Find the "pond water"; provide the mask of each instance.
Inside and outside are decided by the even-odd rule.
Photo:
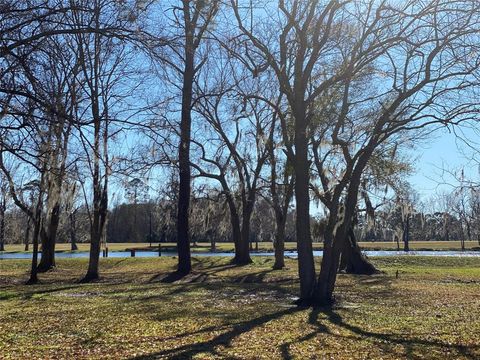
[[[385,251],[363,251],[363,253],[370,257],[406,256],[430,256],[453,257],[480,257],[480,251],[412,251],[408,252],[398,251]],[[0,253],[0,260],[5,259],[31,259],[31,253],[15,252],[7,252],[5,253]],[[56,258],[88,258],[89,252],[56,252]],[[191,256],[204,257],[208,256],[225,257],[233,257],[235,253],[229,252],[194,252]],[[131,256],[130,251],[109,251],[109,257],[114,258],[126,258]],[[135,257],[158,257],[158,253],[150,251],[135,251]],[[251,252],[251,256],[274,256],[274,252]],[[286,251],[284,256],[295,258],[297,257],[297,251]],[[162,256],[177,256],[177,252],[162,252]],[[321,251],[314,251],[314,256],[322,256],[323,252]]]

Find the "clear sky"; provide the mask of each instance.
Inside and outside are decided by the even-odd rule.
[[[437,131],[427,140],[410,153],[415,156],[414,166],[416,171],[409,179],[412,186],[418,192],[422,199],[428,198],[436,192],[444,190],[450,191],[456,183],[454,179],[448,172],[459,172],[461,168],[465,168],[465,177],[474,181],[478,178],[478,165],[468,159],[468,155],[472,152],[454,133],[443,129]],[[468,136],[468,140],[470,145],[474,146],[475,134],[472,130],[467,129],[462,132]]]

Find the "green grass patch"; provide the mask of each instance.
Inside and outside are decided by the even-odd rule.
[[[101,281],[90,284],[77,284],[87,266],[87,259],[59,259],[56,270],[40,275],[41,283],[33,286],[22,285],[28,277],[29,262],[24,260],[0,260],[0,358],[151,359],[159,358],[186,359],[316,359],[327,358],[342,359],[455,358],[474,359],[480,357],[480,258],[393,257],[372,259],[385,272],[371,277],[339,275],[336,293],[338,303],[331,309],[299,309],[291,304],[298,294],[297,263],[289,258],[286,270],[272,271],[272,258],[258,257],[251,265],[240,267],[231,266],[228,258],[194,258],[193,273],[172,283],[169,275],[175,267],[175,258],[101,259]]]

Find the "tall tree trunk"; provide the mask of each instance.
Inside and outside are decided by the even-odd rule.
[[[379,272],[375,267],[366,257],[361,251],[355,236],[353,226],[351,226],[348,232],[348,237],[345,242],[344,247],[341,254],[341,259],[339,269],[341,271],[343,271],[349,274],[364,275],[371,275]]]
[[[309,175],[310,171],[309,167],[308,154],[307,123],[304,105],[298,105],[302,108],[296,110],[294,114],[295,118],[295,165],[294,163],[295,177],[296,221],[296,236],[298,255],[298,264],[300,283],[300,296],[299,303],[308,303],[312,297],[316,281],[312,244],[310,229],[310,220],[309,207],[310,203],[309,192]],[[303,93],[299,98],[298,104],[303,104]]]
[[[275,261],[273,267],[274,270],[279,270],[285,267],[284,257],[285,243],[285,232],[286,220],[283,214],[277,214],[276,219],[276,227],[274,245],[275,257]]]
[[[105,172],[103,175],[103,189],[101,182],[100,160],[101,120],[99,116],[98,100],[94,98],[93,113],[95,121],[94,126],[94,152],[93,156],[94,160],[93,169],[93,211],[90,232],[90,244],[89,263],[87,273],[81,282],[89,282],[99,278],[99,260],[102,236],[105,229],[106,216],[108,209],[108,175],[109,170],[108,159],[108,121],[105,121],[105,128],[103,134],[103,145],[105,168]]]
[[[189,219],[189,214],[191,190],[190,146],[191,140],[191,111],[193,91],[192,89],[195,72],[194,61],[195,52],[194,41],[194,29],[190,21],[189,10],[190,5],[188,1],[184,1],[183,9],[185,22],[185,61],[183,75],[182,100],[181,111],[180,133],[179,156],[179,188],[178,205],[177,228],[178,272],[182,274],[188,274],[191,270],[190,238]]]

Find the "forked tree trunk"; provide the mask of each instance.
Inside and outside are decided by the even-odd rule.
[[[379,272],[375,267],[367,258],[361,251],[361,250],[356,239],[353,227],[351,227],[348,232],[348,236],[345,242],[343,250],[341,254],[341,259],[340,263],[339,270],[349,274],[364,275],[371,275]]]
[[[330,219],[325,231],[325,244],[320,273],[317,283],[314,295],[313,303],[320,306],[331,305],[334,301],[333,293],[335,286],[340,260],[341,251],[343,250],[350,230],[353,225],[357,202],[361,176],[363,171],[374,148],[369,148],[358,161],[356,166],[352,172],[343,205],[339,204],[339,211],[335,211],[330,214]]]
[[[343,247],[342,241],[345,241],[346,233],[341,226],[337,229],[336,236],[334,236],[331,226],[330,230],[326,230],[325,237],[323,254],[321,267],[318,281],[316,285],[315,292],[312,301],[313,305],[323,306],[332,304],[334,302],[333,291],[339,266],[340,254]]]
[[[227,203],[229,207],[230,215],[230,219],[232,230],[232,239],[234,246],[235,255],[232,260],[232,264],[239,265],[243,265],[250,264],[252,261],[250,255],[249,243],[250,227],[250,223],[251,215],[253,211],[253,207],[251,207],[242,212],[242,222],[236,206],[235,201],[230,195],[227,195]],[[224,188],[227,188],[225,183],[223,183]]]
[[[60,205],[58,201],[52,209],[50,215],[47,219],[47,229],[43,225],[40,231],[40,235],[42,246],[42,256],[40,262],[38,266],[38,272],[42,273],[48,271],[56,266],[55,261],[55,246],[58,229],[60,218]]]
[[[34,219],[34,229],[32,239],[33,250],[31,268],[30,277],[26,284],[36,284],[38,281],[38,270],[37,272],[38,265],[38,261],[39,235],[41,226],[42,218],[43,193],[44,179],[44,173],[42,173],[40,184],[40,189],[36,206],[35,211],[33,214]],[[43,170],[45,171],[45,167]]]

